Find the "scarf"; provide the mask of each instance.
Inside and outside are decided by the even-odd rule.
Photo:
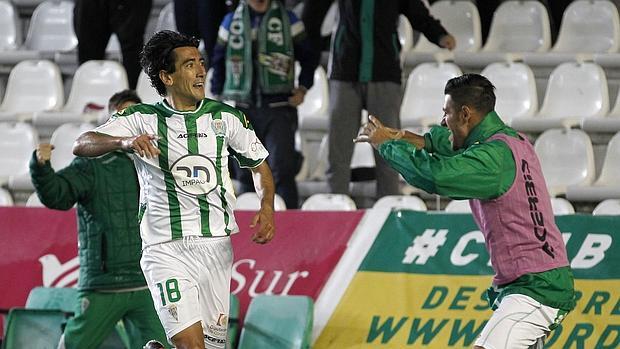
[[[225,98],[231,99],[239,102],[251,102],[251,92],[254,67],[256,68],[260,90],[265,94],[277,94],[290,93],[294,86],[294,66],[293,45],[288,14],[279,0],[271,0],[269,8],[263,16],[257,32],[258,52],[258,62],[255,66],[252,59],[252,31],[249,8],[245,0],[242,0],[234,12],[229,31],[229,38],[226,53],[226,76],[223,94]]]

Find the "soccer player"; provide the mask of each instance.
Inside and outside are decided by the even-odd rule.
[[[492,286],[487,293],[494,313],[475,342],[475,349],[528,348],[536,345],[541,348],[545,337],[576,306],[573,279],[562,237],[555,223],[549,196],[538,158],[527,138],[504,124],[494,110],[495,102],[494,86],[485,77],[475,74],[466,74],[448,81],[445,88],[444,116],[441,127],[437,126],[423,136],[383,126],[377,118],[371,117],[356,141],[371,143],[389,163],[395,169],[411,184],[428,192],[460,199],[469,199],[474,218],[484,236],[495,274]]]
[[[224,348],[226,343],[227,321],[229,309],[229,290],[233,258],[230,237],[239,230],[233,214],[235,198],[228,170],[228,158],[231,153],[242,167],[250,168],[261,203],[260,209],[253,219],[251,227],[257,227],[252,239],[261,245],[273,239],[275,230],[273,216],[274,185],[270,169],[264,160],[268,154],[243,113],[225,104],[204,98],[205,69],[204,61],[198,50],[198,40],[172,31],[162,31],[155,34],[144,47],[141,57],[141,63],[152,84],[165,99],[153,105],[141,104],[127,108],[105,124],[80,136],[74,146],[74,154],[82,156],[98,156],[117,149],[133,153],[141,188],[140,204],[141,232],[143,251],[141,265],[162,324],[171,343],[178,349],[213,348]]]

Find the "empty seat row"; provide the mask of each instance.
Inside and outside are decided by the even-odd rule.
[[[553,65],[572,60],[579,54],[602,55],[617,53],[620,46],[620,27],[618,10],[614,2],[603,0],[598,1],[584,0],[573,1],[564,12],[556,43],[552,48],[549,17],[546,7],[540,1],[504,1],[494,12],[486,44],[482,46],[480,18],[477,8],[472,2],[443,0],[431,4],[430,11],[457,38],[457,46],[453,53],[441,49],[422,36],[406,56],[409,64],[431,60],[438,54],[451,57],[460,64],[467,66],[483,66],[496,61],[501,61],[508,55],[515,55],[532,64]]]
[[[606,75],[600,66],[592,62],[565,62],[556,67],[550,74],[543,101],[539,111],[535,77],[529,66],[521,62],[491,63],[482,70],[481,74],[487,77],[496,87],[496,110],[503,120],[518,130],[529,132],[539,132],[556,127],[573,127],[578,126],[589,132],[601,132],[614,133],[620,130],[620,98],[616,98],[614,107],[610,109],[610,100]],[[462,74],[461,70],[456,64],[449,62],[426,62],[418,65],[408,77],[401,107],[401,119],[404,127],[428,126],[439,123],[444,99],[443,89],[447,80]]]

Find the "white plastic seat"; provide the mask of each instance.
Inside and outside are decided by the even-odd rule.
[[[36,192],[33,192],[28,198],[25,205],[27,207],[46,207],[41,202]]]
[[[68,123],[60,126],[53,132],[51,137],[50,142],[55,148],[52,152],[50,161],[51,165],[55,170],[59,170],[69,165],[75,157],[72,152],[73,144],[81,133],[95,129],[94,125],[87,123],[80,124]]]
[[[149,78],[144,71],[141,71],[139,75],[136,88],[136,92],[144,104],[145,103],[152,104],[161,101],[162,97],[157,93],[156,89],[152,86]]]
[[[620,133],[617,133],[608,143],[605,156],[599,177],[591,186],[570,186],[567,190],[567,198],[571,200],[584,201],[599,201],[611,198],[620,198],[620,183],[618,175],[618,169],[620,169]]]
[[[434,3],[430,7],[430,12],[435,18],[439,19],[446,30],[455,37],[457,44],[455,48],[455,52],[474,52],[479,51],[482,43],[480,17],[477,8],[472,2],[468,1],[440,0]],[[445,50],[427,40],[424,36],[421,35],[413,50],[417,52],[435,52]]]
[[[373,205],[373,208],[387,208],[397,210],[402,210],[427,211],[427,207],[423,200],[416,196],[404,195],[389,195],[381,198]]]
[[[301,207],[301,210],[312,211],[353,211],[357,209],[355,204],[353,200],[348,196],[343,194],[314,194],[304,201]]]
[[[73,1],[45,1],[38,6],[33,13],[31,19],[27,36],[24,43],[25,48],[40,51],[67,51],[74,50],[77,46],[78,41],[73,28],[73,11],[74,5]]]
[[[44,60],[29,60],[18,63],[11,71],[8,81],[4,99],[0,107],[0,120],[31,120],[34,112],[58,110],[64,102],[64,91],[61,73],[56,64],[50,61]]]
[[[577,185],[587,185],[591,184],[595,176],[595,171],[593,149],[590,138],[586,133],[581,130],[575,129],[551,129],[542,133],[535,142],[535,150],[539,158],[543,173],[551,196],[566,193],[568,186]]]
[[[471,208],[469,204],[469,200],[451,200],[446,206],[444,210],[445,213],[472,213]]]
[[[24,175],[29,176],[29,162],[33,152],[38,142],[38,136],[36,130],[29,124],[19,122],[15,123],[4,122],[0,124],[0,183],[4,183],[10,177]]]
[[[505,1],[495,10],[491,24],[487,41],[482,50],[485,52],[543,52],[548,51],[551,45],[551,39],[549,17],[546,7],[540,1]]]
[[[608,199],[599,203],[593,210],[592,215],[611,215],[615,216],[620,215],[620,199]]]
[[[552,199],[551,197],[551,204],[554,215],[558,216],[561,215],[570,215],[575,213],[575,211],[573,205],[567,200],[563,198],[557,198],[553,197]]]
[[[127,76],[124,67],[117,62],[113,61],[104,61],[94,60],[83,63],[76,71],[74,75],[70,92],[66,105],[59,112],[48,112],[36,113],[33,120],[38,129],[51,128],[52,130],[63,123],[72,122],[94,121],[99,119],[99,113],[107,113],[107,107],[109,98],[115,93],[124,90],[128,88]],[[102,109],[85,114],[85,107],[90,104],[98,107]]]
[[[460,68],[453,63],[433,63],[427,62],[419,65],[411,72],[408,78],[401,106],[400,113],[401,120],[403,127],[410,127],[427,126],[440,123],[443,114],[444,96],[444,88],[448,80],[462,74]]]
[[[4,51],[15,50],[21,42],[21,24],[15,8],[9,1],[0,1],[0,52]]]
[[[322,37],[330,36],[336,28],[338,24],[339,16],[339,12],[338,5],[335,0],[331,5],[326,14],[321,25],[320,32]]]
[[[578,0],[573,2],[565,9],[562,20],[557,41],[555,45],[552,49],[553,52],[592,53],[617,52],[620,44],[620,22],[617,8],[611,1],[601,0],[592,1],[590,0]]]
[[[13,206],[14,203],[11,195],[10,192],[3,188],[0,188],[0,206]]]
[[[250,210],[255,211],[260,209],[260,200],[258,196],[255,192],[247,192],[242,194],[237,197],[235,210]],[[283,211],[287,209],[284,200],[277,194],[275,194],[274,199],[274,211]]]
[[[328,80],[325,70],[320,66],[315,69],[313,80],[313,85],[307,92],[304,98],[304,102],[298,106],[298,112],[300,125],[299,126],[300,130],[321,130],[326,131],[328,127],[328,105],[329,99]]]
[[[158,16],[157,21],[155,28],[155,33],[164,30],[168,30],[177,31],[174,8],[174,3],[170,2],[162,8]]]
[[[404,61],[404,56],[408,51],[412,49],[414,40],[414,36],[413,29],[408,19],[403,15],[399,15],[399,20],[397,30],[400,46],[401,44],[401,63],[405,62]]]
[[[489,79],[496,88],[495,92],[496,96],[496,104],[495,109],[503,120],[507,123],[516,118],[527,117],[531,117],[535,114],[538,107],[536,84],[535,78],[531,69],[526,65],[522,63],[492,63],[483,70],[481,74]]]
[[[548,82],[544,99],[539,113],[532,118],[523,118],[514,120],[512,126],[518,130],[540,132],[551,128],[576,126],[585,118],[601,117],[607,114],[609,110],[609,98],[606,74],[601,67],[594,63],[583,63],[571,62],[561,64],[552,71]]]
[[[620,89],[617,97],[616,97],[614,105],[609,114],[597,117],[585,118],[581,120],[581,129],[589,133],[610,133],[614,134],[620,131]]]

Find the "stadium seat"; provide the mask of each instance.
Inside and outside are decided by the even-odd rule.
[[[531,69],[526,65],[522,63],[492,63],[481,72],[481,75],[486,76],[493,84],[496,88],[495,92],[496,96],[496,104],[495,109],[504,122],[508,124],[515,118],[527,117],[531,117],[536,113],[538,106],[536,83],[534,75]]]
[[[10,1],[0,1],[0,52],[8,51],[17,49],[17,48],[21,42],[21,24],[15,8]]]
[[[155,32],[158,32],[162,30],[168,30],[177,31],[174,8],[174,2],[170,2],[164,6],[161,10],[158,16],[157,22],[155,28]]]
[[[620,45],[620,22],[617,8],[611,1],[601,0],[594,1],[588,0],[578,0],[571,3],[565,10],[562,19],[557,41],[552,50],[554,52],[565,52],[576,53],[580,52],[593,53],[617,52]]]
[[[60,310],[66,313],[70,313],[74,312],[78,297],[77,289],[64,287],[34,287],[29,293],[25,307],[29,309],[47,309]]]
[[[328,107],[329,97],[327,76],[325,70],[320,66],[314,71],[313,85],[307,92],[304,98],[304,102],[300,105],[298,107],[299,120],[300,124],[299,126],[300,130],[318,130],[325,131],[328,127]],[[296,69],[297,74],[300,69]]]
[[[567,200],[563,198],[558,198],[552,197],[551,200],[551,204],[553,213],[555,216],[564,215],[570,215],[575,213],[575,211],[573,205]]]
[[[61,337],[64,325],[67,319],[67,315],[63,311],[46,309],[44,310],[14,308],[9,311],[7,319],[4,338],[2,344],[2,349],[27,348],[56,348]]]
[[[235,210],[248,210],[255,211],[260,209],[260,200],[258,196],[255,192],[247,192],[241,194],[237,197]],[[283,211],[287,209],[284,200],[277,194],[275,194],[274,199],[274,211]]]
[[[333,31],[335,31],[336,27],[338,23],[339,13],[338,7],[336,2],[334,1],[331,5],[326,14],[321,25],[320,32],[322,37],[327,37],[331,35]]]
[[[311,345],[311,337],[313,322],[313,301],[307,296],[272,296],[262,295],[253,298],[247,312],[239,343],[239,349],[309,349]]]
[[[30,194],[26,202],[25,206],[28,207],[45,207],[45,206],[40,200],[36,192],[34,192]]]
[[[14,202],[13,203],[13,199],[9,191],[3,188],[0,188],[0,206],[13,206]]]
[[[38,135],[35,129],[31,125],[24,123],[12,123],[4,122],[0,124],[0,183],[6,182],[10,177],[21,176],[29,177],[29,162],[33,152],[38,142]]]
[[[470,213],[472,212],[469,204],[469,200],[451,200],[446,206],[444,210],[445,213]]]
[[[616,97],[614,106],[609,114],[597,117],[584,118],[581,122],[581,128],[585,131],[589,133],[594,133],[598,132],[603,133],[610,133],[614,134],[620,131],[620,89],[617,97]]]
[[[151,86],[150,79],[143,70],[139,75],[136,90],[136,92],[141,99],[143,103],[149,103],[149,104],[158,102],[162,100],[162,98],[157,92],[153,86]]]
[[[427,207],[423,200],[416,196],[404,195],[389,195],[381,198],[374,204],[373,208],[377,209],[386,208],[397,210],[406,210],[423,211],[427,211]]]
[[[302,203],[301,210],[312,211],[353,211],[357,209],[355,204],[353,200],[348,196],[343,194],[319,194],[321,193],[312,195]]]
[[[31,17],[27,35],[22,46],[15,50],[4,52],[0,58],[0,62],[5,63],[16,63],[25,59],[36,59],[45,58],[50,59],[54,57],[57,51],[73,51],[77,46],[77,38],[74,32],[73,25],[73,9],[74,5],[73,1],[59,1],[49,0],[43,2],[36,7]]]
[[[620,181],[618,181],[618,169],[620,169],[620,133],[617,133],[608,143],[606,152],[600,174],[597,180],[590,186],[569,186],[566,195],[568,199],[578,201],[598,201],[615,198],[620,200]]]
[[[71,89],[67,102],[61,111],[53,112],[47,112],[35,113],[33,121],[39,130],[44,130],[50,133],[53,129],[62,124],[70,122],[97,121],[100,113],[108,114],[107,107],[108,99],[115,93],[128,88],[127,76],[124,68],[120,63],[113,61],[102,61],[94,60],[85,62],[77,69],[73,78]]]
[[[551,40],[549,16],[546,8],[540,1],[506,1],[501,3],[494,13],[486,43],[482,50],[484,53],[493,52],[544,52],[548,51],[551,45]]]
[[[50,61],[44,60],[27,60],[19,63],[12,69],[9,77],[3,102],[0,106],[0,120],[13,121],[24,121],[31,120],[35,112],[58,110],[64,104],[64,91],[61,73],[56,64]]]
[[[414,36],[413,29],[407,17],[401,14],[399,17],[399,20],[397,30],[399,41],[401,48],[401,65],[404,61],[404,56],[408,51],[412,49],[414,40]]]
[[[543,173],[551,196],[555,196],[567,193],[567,187],[574,185],[590,185],[595,177],[594,157],[592,144],[589,136],[581,130],[573,129],[550,129],[541,134],[535,142],[535,150],[539,158]]]
[[[579,125],[584,118],[601,117],[607,114],[609,110],[609,99],[607,81],[605,73],[601,67],[594,63],[578,63],[573,62],[561,64],[553,70],[549,78],[543,103],[538,114],[531,118],[521,118],[513,120],[511,125],[516,129],[522,131],[541,132],[548,129],[562,127],[570,127]]]
[[[476,6],[472,2],[468,1],[441,0],[433,3],[430,7],[430,12],[434,17],[439,19],[446,30],[454,36],[457,44],[454,52],[475,52],[480,49],[482,40],[481,35],[481,26],[479,13]],[[444,50],[429,41],[423,36],[421,36],[412,50],[416,53],[431,53]]]
[[[447,81],[452,78],[462,74],[460,68],[453,63],[434,63],[426,62],[418,65],[409,75],[405,89],[400,111],[401,122],[403,127],[425,127],[434,124],[439,124],[443,115],[444,95],[444,88]]]
[[[50,142],[55,148],[52,152],[50,161],[52,166],[55,170],[59,170],[69,165],[74,158],[73,151],[72,153],[73,144],[78,137],[78,136],[87,131],[93,130],[95,128],[93,124],[85,123],[80,124],[74,123],[68,123],[60,126],[53,132],[51,137]]]
[[[620,215],[620,199],[608,199],[599,203],[594,209],[592,214],[600,216],[601,215],[614,215],[612,216]]]

